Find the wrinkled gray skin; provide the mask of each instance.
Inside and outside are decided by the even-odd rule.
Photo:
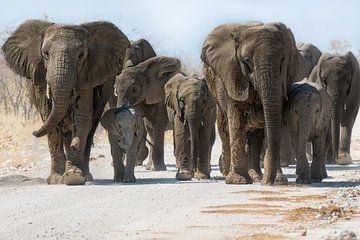
[[[316,65],[321,55],[321,51],[317,47],[312,44],[306,43],[297,43],[297,48],[299,53],[301,53],[297,55],[297,62],[298,62],[296,75],[295,76],[295,81],[300,81],[304,78],[309,76],[312,70]],[[280,163],[282,167],[288,166],[290,162],[290,164],[295,164],[295,152],[291,144],[291,136],[289,130],[284,126],[281,131],[281,146],[280,159]]]
[[[144,39],[140,39],[135,41],[131,42],[131,46],[126,51],[124,62],[128,62],[128,64],[135,65],[136,65],[146,60],[156,56],[156,54],[150,43],[146,40]],[[136,162],[136,165],[142,165],[143,161],[147,158],[149,152],[147,147],[146,144],[146,137],[147,133],[145,129],[143,133],[144,135],[140,142],[137,156],[138,158]],[[116,144],[118,143],[114,143],[112,144]]]
[[[134,170],[140,145],[143,139],[144,125],[142,117],[134,108],[124,108],[126,109],[117,108],[115,109],[111,109],[105,112],[101,120],[101,123],[108,132],[110,137],[117,145],[111,146],[111,151],[113,159],[114,175],[114,181],[119,182],[135,182]],[[125,168],[123,161],[123,156],[125,153]]]
[[[166,83],[165,88],[166,100],[165,100],[168,112],[169,120],[174,130],[173,134],[174,138],[174,148],[178,171],[176,175],[176,180],[189,180],[193,177],[197,179],[206,179],[210,178],[210,174],[211,168],[210,164],[212,147],[215,140],[215,130],[216,112],[215,103],[207,86],[205,79],[201,79],[196,76],[187,77],[181,73],[178,73]]]
[[[263,23],[232,24],[222,25],[214,29],[207,37],[203,45],[201,57],[204,63],[204,72],[211,91],[218,105],[217,118],[219,133],[222,141],[223,151],[219,163],[222,172],[226,177],[226,184],[246,184],[262,180],[262,184],[287,184],[287,180],[280,169],[280,134],[282,118],[282,104],[287,95],[287,90],[290,84],[295,81],[295,76],[298,72],[297,63],[300,54],[297,50],[293,35],[289,29],[281,23],[262,24]],[[262,177],[260,166],[260,158],[261,148],[264,136],[266,130],[267,140],[267,148],[265,156],[265,173]]]
[[[151,58],[137,65],[133,66],[127,62],[126,66],[120,75],[116,78],[116,91],[118,98],[118,106],[120,106],[127,102],[138,110],[144,118],[145,128],[149,136],[149,140],[151,144],[149,160],[146,168],[158,171],[167,169],[164,162],[164,135],[168,122],[168,118],[165,103],[165,95],[164,86],[169,79],[179,72],[181,65],[179,60],[175,58],[159,56]]]
[[[6,59],[11,68],[17,73],[30,79],[32,96],[43,121],[43,125],[39,130],[32,132],[37,138],[47,134],[51,158],[51,173],[48,179],[48,184],[64,183],[69,185],[84,184],[86,180],[92,179],[89,169],[89,158],[93,136],[105,106],[113,91],[115,77],[121,72],[126,49],[130,46],[126,36],[115,26],[108,22],[93,22],[80,25],[61,25],[39,20],[29,20],[19,26],[13,34],[7,39],[2,48]]]
[[[284,121],[289,130],[292,140],[291,142],[294,149],[297,161],[296,164],[297,183],[309,184],[312,182],[320,182],[327,177],[325,166],[325,161],[328,149],[331,144],[331,137],[329,129],[331,118],[331,99],[326,90],[321,87],[317,84],[309,81],[306,77],[304,80],[292,84],[288,93],[288,101],[284,107]],[[308,141],[311,141],[313,146],[313,158],[310,170],[308,161],[306,155],[306,146]]]
[[[358,112],[360,101],[360,85],[359,64],[355,57],[351,52],[348,52],[343,55],[334,55],[327,53],[322,54],[317,65],[313,70],[309,78],[313,82],[317,83],[325,88],[329,94],[332,100],[332,119],[331,123],[332,141],[332,156],[336,163],[342,165],[350,164],[352,160],[350,153],[351,135],[353,126]]]

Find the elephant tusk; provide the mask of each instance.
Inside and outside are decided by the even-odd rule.
[[[117,90],[118,89],[114,88],[114,94],[117,98],[118,97]]]
[[[344,105],[344,109],[346,112],[347,107],[346,102]]]
[[[204,122],[202,120],[201,122],[201,126],[204,126]]]
[[[46,86],[46,95],[47,99],[50,99],[50,87],[48,83]]]

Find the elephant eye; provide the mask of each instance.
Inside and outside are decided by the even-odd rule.
[[[49,58],[49,54],[48,50],[44,50],[43,52],[43,56],[45,59],[46,60],[50,59]]]
[[[250,57],[243,57],[242,59],[244,64],[249,72],[250,70],[251,72],[252,67],[251,69],[251,62],[249,58]]]
[[[183,99],[182,96],[179,100],[179,106],[181,110],[182,108],[182,111],[185,107],[184,97]]]
[[[82,57],[83,59],[84,53],[85,52],[80,52],[79,56],[78,57],[79,61]]]

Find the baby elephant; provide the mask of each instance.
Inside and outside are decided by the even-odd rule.
[[[331,99],[325,89],[314,83],[310,82],[306,78],[301,81],[292,84],[288,96],[288,102],[284,109],[284,117],[285,123],[290,129],[292,137],[292,143],[294,148],[297,161],[296,170],[297,177],[296,182],[299,183],[309,184],[312,182],[320,182],[327,177],[325,166],[326,157],[328,149],[331,145],[331,133],[329,129],[331,117]],[[313,151],[313,160],[311,164],[311,171],[309,168],[309,164],[306,155],[306,145],[308,141],[312,141]]]
[[[103,116],[101,120],[101,123],[105,129],[109,132],[109,137],[110,143],[117,143],[111,145],[111,153],[113,158],[114,174],[114,181],[135,182],[134,170],[137,157],[138,148],[143,136],[144,129],[144,125],[142,117],[136,109],[128,106],[123,106],[118,108],[108,110]],[[125,161],[125,170],[123,161],[125,153],[126,156]]]
[[[189,180],[193,177],[197,179],[206,179],[210,178],[210,164],[211,152],[215,139],[215,129],[216,111],[215,104],[211,96],[205,80],[200,79],[196,76],[188,77],[180,73],[170,79],[165,86],[165,91],[166,97],[165,101],[167,108],[169,119],[174,128],[174,149],[178,171],[176,175],[176,179],[181,180]]]

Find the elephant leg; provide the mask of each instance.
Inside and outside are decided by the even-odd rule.
[[[348,109],[344,110],[341,121],[341,131],[340,129],[341,134],[339,148],[339,156],[337,160],[336,161],[337,164],[342,165],[347,165],[352,163],[352,159],[350,154],[350,150],[351,140],[352,130],[356,117],[358,111],[358,107],[357,109]]]
[[[222,147],[222,152],[219,158],[219,164],[220,172],[221,172],[223,176],[227,176],[230,170],[230,141],[229,134],[227,117],[225,113],[223,113],[221,109],[217,108],[217,126],[221,141]]]
[[[51,172],[48,178],[47,179],[48,184],[62,184],[64,179],[63,178],[63,174],[65,170],[66,157],[65,156],[63,145],[63,141],[62,134],[58,126],[54,130],[48,133],[48,144],[50,152],[51,160]]]
[[[305,132],[300,132],[304,129],[297,130],[296,133],[293,133],[293,145],[295,149],[295,153],[297,161],[296,164],[296,174],[297,176],[296,183],[305,184],[310,184],[311,182],[309,165],[306,154],[307,138],[308,134]]]
[[[314,182],[320,182],[325,178],[323,170],[325,163],[325,150],[324,152],[326,140],[326,135],[324,134],[320,134],[320,136],[314,138],[312,142],[313,142],[313,160],[311,166],[311,180]]]
[[[280,155],[280,166],[282,167],[286,167],[290,164],[295,164],[295,156],[293,148],[291,142],[291,138],[290,131],[288,127],[283,127],[281,130],[281,143],[280,150],[281,148]]]
[[[166,170],[166,167],[164,161],[164,138],[165,128],[161,126],[157,126],[153,129],[147,129],[147,130],[149,134],[151,144],[152,144],[150,152],[150,156],[149,161],[146,168],[148,170],[161,171]]]
[[[126,151],[126,153],[125,160],[126,158],[125,169],[124,178],[123,182],[125,183],[129,183],[134,182],[136,181],[134,173],[135,164],[136,160],[136,154],[138,146],[139,141],[138,139],[134,139],[133,145]]]
[[[249,174],[253,182],[261,182],[263,176],[261,171],[260,164],[260,158],[264,137],[264,130],[262,129],[258,129],[256,130],[248,133],[248,149],[249,155]]]
[[[75,109],[74,110],[74,138],[73,138],[68,159],[66,163],[66,168],[64,176],[64,183],[68,185],[80,185],[85,184],[86,181],[85,150],[88,141],[88,137],[92,127],[93,103],[93,89],[84,89],[79,91],[76,97]],[[74,140],[77,140],[77,144],[75,146],[73,143]]]
[[[176,160],[178,164],[178,170],[176,174],[176,179],[180,181],[184,181],[191,180],[193,176],[193,165],[191,161],[190,160],[190,147],[188,143],[187,135],[185,127],[179,118],[175,117],[174,122],[174,138],[175,146],[174,144],[175,150],[174,149],[175,153]]]
[[[201,140],[199,144],[199,156],[195,174],[194,173],[194,178],[197,179],[209,179],[210,177],[210,172],[211,168],[210,164],[211,156],[211,150],[212,144],[210,143],[212,139],[210,139],[212,134],[210,126],[205,126],[205,125],[200,127],[200,138]]]
[[[228,184],[248,184],[253,183],[248,172],[248,157],[245,151],[246,140],[245,125],[243,118],[241,120],[242,114],[238,111],[237,106],[232,105],[235,103],[231,103],[229,116],[228,120],[229,126],[230,144],[231,160],[230,172],[226,177],[225,182]]]
[[[140,141],[139,144],[137,151],[137,155],[136,164],[138,166],[142,166],[144,160],[148,157],[149,151],[146,145],[146,139],[147,133],[148,132],[144,131],[143,135],[139,141]]]
[[[124,174],[125,170],[123,161],[124,155],[124,151],[119,145],[117,142],[117,138],[114,136],[109,134],[108,136],[111,147],[111,153],[113,161],[114,175],[114,181],[117,182],[122,182],[124,178]]]

